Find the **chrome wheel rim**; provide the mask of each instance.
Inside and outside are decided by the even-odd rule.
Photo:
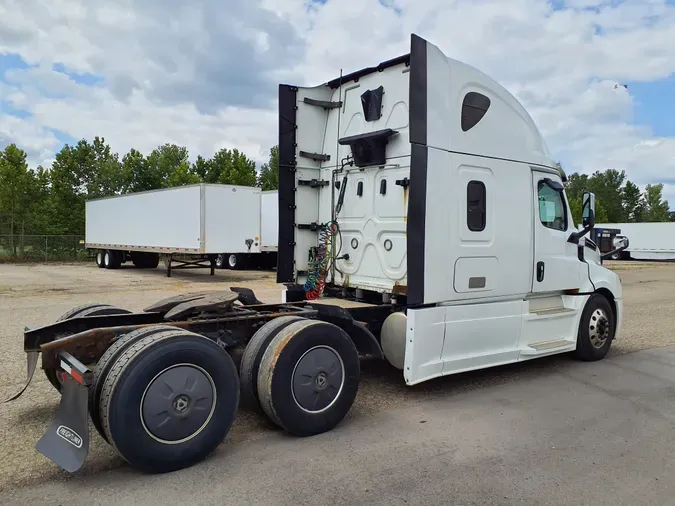
[[[610,324],[609,319],[606,313],[603,309],[596,309],[592,314],[589,323],[589,339],[594,348],[602,348],[606,343],[609,338],[610,330]]]

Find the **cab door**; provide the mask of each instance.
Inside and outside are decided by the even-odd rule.
[[[577,245],[568,241],[569,236],[575,230],[562,182],[559,176],[545,172],[533,171],[532,176],[534,216],[534,256],[532,292],[557,292],[580,287],[583,263],[579,260]]]

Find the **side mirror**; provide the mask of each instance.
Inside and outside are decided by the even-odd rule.
[[[629,241],[628,237],[624,236],[615,236],[612,241],[614,249],[611,251],[601,255],[601,260],[604,260],[610,258],[616,254],[628,248],[629,246]]]
[[[582,201],[582,227],[589,230],[593,228],[595,224],[595,194],[588,192],[583,194]]]
[[[582,229],[569,235],[568,242],[578,244],[580,239],[591,231],[595,225],[595,194],[588,192],[583,194],[582,201]]]
[[[623,250],[627,249],[629,245],[629,241],[628,237],[622,236],[616,236],[613,240],[613,247],[617,250]]]

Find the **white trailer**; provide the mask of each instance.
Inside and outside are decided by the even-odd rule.
[[[617,258],[643,260],[675,260],[675,222],[647,222],[645,223],[610,223],[596,224],[596,228],[603,228],[620,230],[620,236],[628,237],[629,245],[620,255],[616,255]]]
[[[86,202],[86,216],[85,247],[96,250],[96,264],[102,268],[117,268],[126,261],[132,261],[138,268],[156,268],[163,254],[169,277],[175,261],[179,268],[209,267],[224,266],[223,258],[229,258],[229,267],[240,268],[254,259],[271,266],[276,264],[276,251],[262,242],[261,234],[262,224],[270,219],[262,216],[261,207],[263,195],[260,188],[232,185],[198,184],[90,200]],[[267,199],[274,199],[274,191],[265,195]],[[180,260],[174,259],[174,255],[180,255]]]
[[[575,230],[563,184],[565,178],[552,159],[532,119],[512,95],[480,71],[445,56],[436,46],[413,34],[410,53],[315,87],[279,86],[279,259],[276,279],[286,285],[282,304],[262,304],[249,289],[174,296],[136,313],[103,304],[72,309],[56,323],[23,332],[30,379],[41,351],[44,372],[62,393],[61,405],[48,431],[37,444],[38,450],[68,471],[79,470],[88,452],[89,418],[102,436],[134,467],[157,473],[187,467],[207,457],[226,437],[241,399],[288,433],[303,437],[329,431],[346,417],[360,388],[360,357],[389,360],[409,386],[444,375],[569,352],[585,362],[603,359],[620,333],[623,316],[622,289],[618,275],[602,266],[598,247],[585,237],[594,227],[594,195],[584,194],[582,230]],[[239,370],[230,354],[243,347]]]

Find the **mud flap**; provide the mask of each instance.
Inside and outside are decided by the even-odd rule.
[[[69,472],[74,472],[81,468],[88,454],[89,437],[88,418],[88,388],[74,380],[70,375],[64,375],[64,381],[61,392],[62,396],[58,411],[49,429],[36,445],[36,449],[59,466]]]
[[[27,378],[25,383],[21,390],[17,393],[3,401],[3,404],[14,400],[21,396],[27,388],[31,382],[35,372],[38,359],[39,355],[39,351],[30,351],[26,352],[27,356]]]

